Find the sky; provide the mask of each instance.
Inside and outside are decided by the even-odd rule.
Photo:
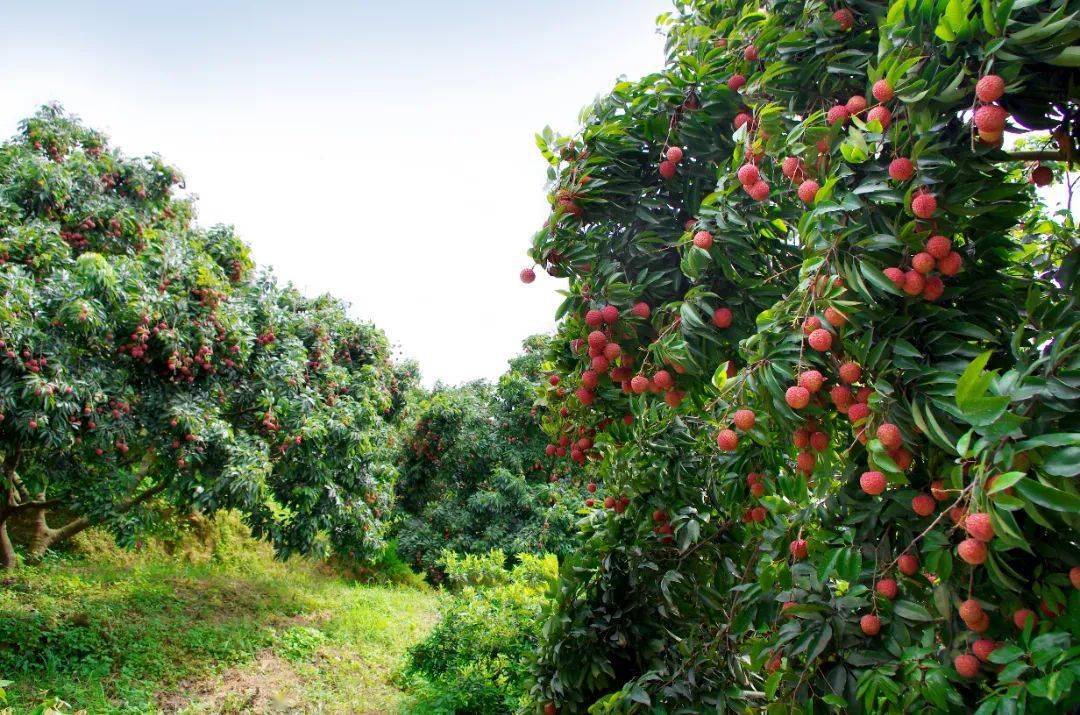
[[[530,239],[546,217],[546,167],[533,138],[546,125],[568,134],[576,129],[579,109],[612,86],[617,76],[638,77],[663,65],[663,37],[655,33],[655,16],[670,9],[670,0],[415,0],[411,2],[249,1],[188,0],[184,3],[66,0],[23,2],[0,0],[0,14],[8,31],[0,49],[0,137],[15,134],[17,123],[44,102],[59,101],[131,156],[156,152],[186,174],[188,191],[197,196],[200,224],[231,223],[252,247],[256,261],[309,294],[328,292],[349,302],[354,317],[373,321],[387,333],[399,356],[418,360],[426,384],[498,378],[527,335],[551,331],[562,283],[541,272],[528,287],[519,281]]]

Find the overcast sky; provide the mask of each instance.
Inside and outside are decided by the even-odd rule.
[[[534,134],[546,125],[568,133],[576,128],[578,110],[622,75],[637,77],[662,66],[664,39],[655,33],[654,17],[670,8],[669,0],[477,0],[396,2],[228,2],[192,0],[183,3],[53,0],[46,2],[0,2],[6,33],[0,48],[0,135],[6,136],[41,103],[56,100],[108,135],[129,155],[157,152],[186,173],[189,190],[198,195],[200,223],[232,223],[253,248],[256,260],[309,293],[329,292],[350,302],[355,316],[376,321],[405,356],[419,360],[426,383],[498,377],[525,336],[551,330],[560,284],[542,274],[530,287],[518,281],[530,237],[546,217],[545,164],[534,145]]]

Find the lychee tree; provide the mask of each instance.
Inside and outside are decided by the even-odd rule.
[[[130,535],[145,515],[137,507],[152,498],[197,509],[238,508],[285,553],[328,545],[356,555],[378,542],[380,510],[388,508],[393,472],[386,420],[394,409],[388,344],[379,330],[348,320],[344,306],[330,298],[307,299],[253,271],[247,248],[227,227],[205,230],[192,225],[193,203],[172,194],[183,177],[156,157],[134,160],[107,146],[105,138],[56,107],[45,107],[0,148],[0,452],[3,458],[0,512],[0,565],[11,568],[16,558],[6,528],[10,518],[30,521],[29,559],[93,524],[104,523]]]
[[[952,0],[848,3],[694,0],[660,18],[668,37],[665,69],[635,82],[622,81],[583,112],[583,128],[571,138],[545,131],[537,140],[550,165],[552,216],[532,240],[532,260],[570,284],[549,358],[560,385],[542,393],[552,442],[587,431],[596,435],[575,457],[596,472],[605,507],[584,510],[582,549],[564,566],[537,669],[536,705],[545,712],[855,711],[1062,712],[1080,704],[1080,546],[1080,494],[1078,263],[1075,215],[1043,207],[1034,187],[1053,184],[1069,203],[1077,137],[1080,3]],[[1024,134],[1020,152],[1004,136]]]

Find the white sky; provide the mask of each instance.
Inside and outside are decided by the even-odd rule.
[[[253,248],[256,260],[309,293],[329,292],[350,302],[355,316],[376,321],[405,356],[419,360],[426,384],[498,377],[526,335],[551,331],[560,283],[541,273],[530,287],[518,280],[530,237],[546,217],[545,166],[532,137],[547,124],[566,133],[575,130],[577,111],[622,74],[635,78],[662,65],[663,38],[655,34],[654,17],[670,8],[669,0],[489,0],[385,2],[222,2],[194,0],[185,3],[56,1],[18,3],[0,0],[6,37],[0,48],[0,137],[14,134],[17,122],[46,101],[60,101],[132,156],[156,152],[185,172],[189,190],[198,195],[201,224],[232,223]]]

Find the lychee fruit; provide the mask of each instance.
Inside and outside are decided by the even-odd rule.
[[[884,474],[878,471],[869,471],[863,473],[860,477],[860,486],[863,492],[869,495],[874,496],[879,495],[884,492],[887,484]]]
[[[601,315],[604,322],[610,325],[616,322],[619,316],[618,308],[612,305],[606,305],[601,310]]]
[[[1013,615],[1013,624],[1019,629],[1025,628],[1029,620],[1030,620],[1033,625],[1039,620],[1037,616],[1031,609],[1018,609]]]
[[[944,501],[949,498],[949,494],[944,485],[943,480],[935,480],[931,482],[931,493],[934,499],[938,501]]]
[[[760,172],[755,164],[747,163],[740,167],[737,173],[738,180],[745,187],[754,186],[760,179]]]
[[[719,448],[723,451],[734,451],[738,446],[738,436],[736,432],[730,429],[724,429],[717,434],[716,441]]]
[[[644,302],[636,302],[632,309],[632,313],[639,318],[646,319],[650,317],[651,311],[650,306]]]
[[[860,114],[865,111],[868,105],[866,98],[862,95],[853,95],[845,104],[845,106],[850,115],[854,116]]]
[[[898,594],[898,584],[893,578],[884,578],[876,582],[875,591],[880,595],[889,600],[894,600]]]
[[[912,509],[919,517],[925,517],[933,514],[936,509],[936,502],[931,496],[924,494],[919,494],[912,499]]]
[[[673,386],[674,382],[670,374],[665,370],[659,370],[653,374],[652,382],[662,390],[670,389]]]
[[[984,662],[989,662],[989,657],[992,652],[998,648],[997,644],[994,640],[988,639],[979,639],[972,643],[972,652],[979,661]]]
[[[714,325],[719,328],[728,328],[732,324],[733,316],[732,311],[726,307],[720,307],[715,310],[712,319]]]
[[[867,418],[870,412],[867,404],[863,402],[856,402],[848,409],[848,417],[850,421],[855,422]]]
[[[763,181],[759,181],[748,189],[749,196],[756,201],[763,201],[767,199],[770,193],[770,189],[769,184]]]
[[[1040,165],[1033,169],[1030,176],[1031,182],[1037,186],[1042,187],[1048,186],[1052,183],[1054,178],[1052,170],[1049,167]]]
[[[753,411],[748,409],[740,409],[733,414],[733,421],[736,427],[744,432],[752,429],[755,423],[755,415]]]
[[[799,374],[798,379],[798,385],[804,388],[810,393],[815,393],[820,390],[824,382],[824,378],[820,372],[816,370],[806,370]]]
[[[886,422],[880,425],[877,430],[876,435],[879,442],[888,449],[897,449],[903,444],[901,430],[894,424]]]
[[[826,115],[826,120],[829,125],[834,125],[838,124],[843,125],[849,117],[849,112],[845,104],[837,104],[830,108]]]
[[[817,316],[809,316],[804,321],[802,325],[802,330],[804,334],[808,336],[816,330],[822,327],[822,322]]]
[[[888,169],[888,173],[891,179],[898,181],[909,181],[914,175],[914,164],[910,159],[903,157],[898,157],[890,162]]]
[[[894,91],[890,82],[884,78],[874,83],[872,90],[873,97],[880,102],[887,102],[894,98]]]
[[[893,283],[896,288],[900,289],[904,286],[905,274],[902,269],[895,267],[888,267],[883,270],[884,275]]]
[[[887,130],[891,123],[891,113],[889,109],[882,105],[877,105],[869,110],[866,118],[867,122],[875,121],[879,122],[883,130]]]
[[[793,386],[787,389],[785,396],[785,400],[790,407],[797,410],[805,408],[809,404],[810,398],[810,393],[805,387]]]
[[[945,288],[943,281],[939,276],[933,275],[926,277],[925,285],[922,296],[925,300],[932,302],[936,301],[943,295]]]
[[[920,192],[913,197],[911,203],[911,209],[913,214],[917,217],[923,219],[928,219],[932,217],[937,209],[937,200],[933,194],[926,192]]]
[[[880,632],[881,626],[881,622],[879,617],[873,614],[865,614],[860,619],[860,628],[865,635],[870,636],[875,636]]]
[[[829,442],[828,434],[818,431],[810,435],[810,446],[814,451],[821,452],[828,448]]]
[[[819,352],[824,352],[829,350],[832,345],[833,337],[831,333],[824,329],[819,328],[813,331],[808,337],[809,346]]]
[[[1003,96],[1005,89],[1005,82],[1000,76],[991,74],[983,76],[977,83],[975,91],[977,97],[980,101],[988,103],[997,101]]]
[[[812,473],[816,463],[816,456],[811,452],[804,452],[797,454],[796,465],[797,469],[804,474],[808,475]]]
[[[713,245],[713,237],[708,231],[699,231],[693,235],[693,245],[704,250],[708,250]]]
[[[640,374],[633,377],[630,382],[632,391],[636,394],[641,394],[649,389],[649,380],[643,375]]]
[[[747,81],[745,76],[741,74],[736,74],[728,79],[727,84],[728,88],[733,91],[737,91],[745,85]]]
[[[789,550],[791,557],[795,560],[801,560],[807,558],[808,554],[808,545],[805,539],[794,539],[789,545]]]
[[[897,565],[900,572],[907,576],[914,576],[918,571],[920,564],[918,558],[911,554],[902,554],[897,561]]]
[[[970,536],[982,542],[990,542],[994,537],[994,531],[989,514],[985,513],[971,513],[966,517],[965,524],[965,529]]]
[[[530,268],[524,268],[520,273],[520,279],[523,283],[527,284],[531,284],[535,280],[536,276],[534,270]]]
[[[804,172],[803,163],[800,158],[792,156],[786,156],[781,163],[781,170],[784,176],[793,181],[801,182]]]
[[[925,278],[922,274],[915,270],[910,270],[904,273],[904,281],[902,289],[908,296],[917,296],[921,294],[925,287]]]
[[[832,16],[835,21],[839,24],[842,31],[850,30],[853,26],[855,20],[854,15],[850,9],[842,8],[835,11]]]
[[[969,598],[961,603],[959,610],[959,614],[962,620],[966,623],[976,622],[984,616],[985,612],[979,602],[974,599]]]
[[[973,119],[976,127],[982,132],[997,132],[1003,130],[1006,122],[1007,113],[1003,108],[997,105],[985,105],[976,109]]]
[[[810,179],[801,183],[797,190],[798,196],[803,202],[809,204],[813,202],[821,186],[815,181]]]
[[[676,174],[676,165],[668,160],[664,160],[659,165],[659,173],[664,179],[669,180],[673,178]]]
[[[840,380],[844,383],[849,385],[860,380],[862,373],[861,368],[856,362],[845,362],[840,365],[838,372]]]
[[[926,252],[936,260],[944,259],[952,250],[952,242],[948,237],[941,235],[936,235],[929,238],[925,245]]]
[[[985,562],[987,555],[987,548],[984,543],[972,538],[963,540],[958,546],[957,549],[958,554],[962,560],[971,565],[979,565]]]
[[[598,310],[588,310],[585,316],[585,321],[588,326],[593,327],[598,327],[603,324],[603,314]]]
[[[753,62],[759,60],[759,52],[755,45],[752,44],[747,46],[744,50],[743,55],[745,60]]]
[[[934,257],[930,254],[926,252],[918,252],[912,258],[912,268],[923,275],[930,273],[934,268],[936,263]]]
[[[834,307],[830,306],[824,311],[824,316],[827,322],[835,328],[843,327],[847,322],[847,317],[840,311]]]
[[[963,261],[961,255],[955,251],[950,251],[946,256],[938,261],[937,266],[939,272],[944,276],[950,277],[956,274],[960,271]]]
[[[670,162],[677,165],[681,162],[684,156],[683,150],[677,146],[671,146],[666,153],[666,159]]]
[[[960,676],[966,678],[973,678],[977,676],[979,671],[979,661],[975,656],[968,654],[960,654],[955,657],[953,663],[955,669]]]

